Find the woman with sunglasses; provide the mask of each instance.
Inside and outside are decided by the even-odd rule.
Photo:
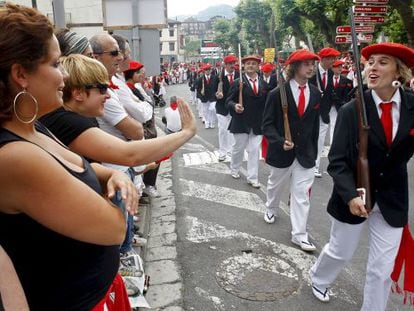
[[[330,299],[328,287],[333,283],[343,267],[353,256],[366,223],[369,233],[369,250],[363,299],[361,310],[368,311],[374,310],[381,311],[385,310],[391,286],[391,275],[404,228],[408,221],[408,187],[407,164],[414,152],[414,95],[400,87],[412,77],[409,68],[414,66],[414,50],[397,43],[379,43],[362,48],[361,54],[367,61],[365,65],[365,74],[368,90],[363,93],[369,126],[368,149],[369,175],[372,206],[372,210],[368,211],[363,200],[357,191],[356,180],[358,149],[359,144],[357,108],[354,100],[343,106],[339,111],[332,144],[329,154],[328,172],[333,177],[334,187],[327,209],[332,221],[330,241],[324,247],[317,261],[310,271],[314,295],[320,300],[326,303]]]
[[[178,133],[153,139],[134,141],[124,141],[99,129],[88,118],[102,116],[105,101],[109,96],[106,91],[108,87],[108,77],[106,69],[97,61],[81,55],[71,55],[62,59],[62,65],[69,75],[65,83],[63,98],[64,102],[63,107],[41,118],[41,122],[56,136],[73,151],[95,161],[128,166],[133,166],[151,163],[168,155],[179,148],[195,134],[195,121],[188,104],[179,99],[179,109],[184,129]]]
[[[0,196],[0,244],[12,260],[26,296],[30,310],[103,310],[106,303],[115,292],[115,303],[127,308],[129,304],[121,277],[117,274],[119,263],[119,245],[123,241],[126,229],[125,208],[117,207],[110,202],[117,190],[121,194],[126,207],[132,214],[136,211],[138,199],[134,186],[125,175],[95,163],[90,164],[81,157],[67,149],[48,132],[35,127],[36,119],[59,107],[62,101],[65,74],[59,62],[60,54],[58,42],[53,33],[53,26],[47,18],[34,9],[10,4],[2,4],[0,8],[0,186],[4,195]]]

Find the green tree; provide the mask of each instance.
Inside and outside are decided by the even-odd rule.
[[[186,58],[194,56],[199,56],[200,42],[199,40],[186,40],[184,47],[183,46],[184,52],[185,58]]]

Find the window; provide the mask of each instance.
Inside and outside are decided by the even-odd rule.
[[[170,29],[169,32],[169,36],[172,37],[174,36],[174,29]]]
[[[160,43],[160,51],[162,51],[163,45],[163,43]]]
[[[173,42],[171,43],[169,43],[169,49],[170,51],[174,51],[175,49],[175,43]]]
[[[162,37],[162,30],[160,30],[159,33],[159,37]]]

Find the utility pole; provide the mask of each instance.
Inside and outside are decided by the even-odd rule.
[[[139,59],[139,40],[140,40],[138,24],[138,0],[132,0],[132,21],[133,25],[132,32],[132,49],[131,47],[132,53],[132,58],[135,59]]]
[[[53,15],[54,19],[54,23],[56,28],[64,28],[66,27],[65,12],[64,4],[64,0],[52,0]],[[35,1],[37,0],[33,0]]]
[[[32,3],[32,8],[38,9],[37,8],[37,0],[33,0],[31,1]]]

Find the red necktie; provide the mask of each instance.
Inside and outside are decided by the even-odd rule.
[[[323,73],[322,82],[322,86],[324,90],[326,86],[326,72]]]
[[[231,85],[233,82],[233,74],[230,74],[228,75],[229,79],[229,84]]]
[[[382,111],[381,118],[381,122],[384,129],[386,140],[388,147],[390,147],[392,143],[392,131],[393,127],[392,114],[391,115],[392,109],[392,102],[387,102],[385,103],[381,103],[380,106]]]
[[[301,118],[304,113],[305,109],[305,94],[304,89],[305,91],[306,86],[299,86],[300,91],[298,105],[298,113]]]
[[[256,96],[258,94],[256,84],[256,79],[252,80],[253,79],[249,79],[252,83],[253,87],[253,91]]]
[[[335,80],[334,85],[335,90],[338,86],[338,77],[334,77]]]

